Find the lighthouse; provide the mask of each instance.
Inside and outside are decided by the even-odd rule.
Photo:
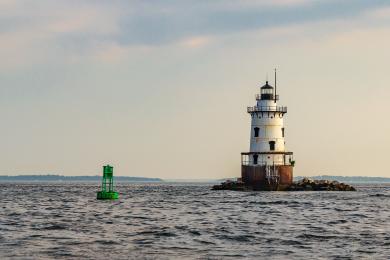
[[[247,110],[251,118],[250,141],[250,151],[241,153],[241,178],[245,186],[249,186],[256,190],[282,190],[290,185],[293,180],[293,168],[295,163],[292,152],[286,151],[285,146],[285,140],[286,130],[284,126],[284,118],[287,113],[287,107],[277,105],[279,97],[276,92],[276,69],[274,86],[270,85],[268,81],[260,88],[260,93],[256,95],[256,102],[255,106],[248,107]]]

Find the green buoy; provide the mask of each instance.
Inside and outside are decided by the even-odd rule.
[[[107,166],[103,166],[103,176],[101,189],[102,190],[97,192],[97,199],[100,200],[114,200],[119,198],[119,193],[114,191],[113,174],[113,167],[109,165],[105,165]]]

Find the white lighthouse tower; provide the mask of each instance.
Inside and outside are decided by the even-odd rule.
[[[293,153],[285,151],[285,130],[283,122],[283,118],[287,112],[287,107],[279,106],[277,104],[279,97],[276,92],[276,69],[275,72],[275,87],[271,86],[267,81],[260,89],[260,94],[256,94],[256,105],[246,109],[251,116],[250,147],[250,152],[241,154],[242,168],[242,180],[246,185],[251,186],[256,189],[262,189],[275,190],[282,189],[292,183],[294,162],[293,159]]]

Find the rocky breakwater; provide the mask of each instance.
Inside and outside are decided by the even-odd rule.
[[[228,190],[243,191],[248,190],[248,188],[243,182],[239,181],[234,181],[228,180],[218,185],[214,185],[212,188],[212,190]]]
[[[336,181],[322,180],[315,180],[308,178],[303,178],[289,186],[286,190],[291,191],[356,191],[356,190],[353,186]]]
[[[324,180],[315,180],[308,178],[305,178],[293,183],[289,186],[284,188],[283,191],[357,191],[353,186],[336,181]],[[211,190],[226,190],[243,191],[260,190],[264,189],[254,189],[253,187],[245,185],[246,184],[240,181],[234,181],[228,180],[218,185],[214,185]],[[276,187],[276,190],[280,191],[283,189]],[[268,188],[263,190],[269,190]]]

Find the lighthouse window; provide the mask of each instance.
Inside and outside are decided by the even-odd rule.
[[[258,164],[258,155],[256,154],[254,155],[253,156],[253,164]]]
[[[270,148],[271,151],[275,150],[275,141],[271,141],[269,142]]]
[[[254,137],[258,137],[259,135],[259,129],[260,128],[256,127],[254,129]]]
[[[284,130],[286,129],[282,128],[281,127],[282,133],[282,137],[284,137]]]

